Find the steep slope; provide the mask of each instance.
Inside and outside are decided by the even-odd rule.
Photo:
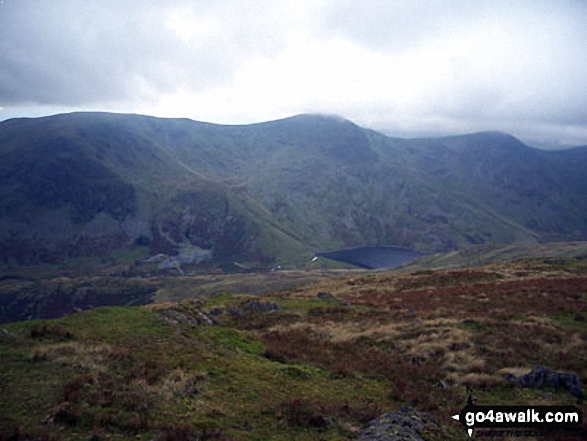
[[[585,217],[587,213],[583,195],[585,190],[585,172],[576,168],[585,165],[585,156],[581,157],[581,150],[554,152],[541,151],[526,146],[511,136],[498,133],[479,133],[473,135],[423,141],[422,144],[427,153],[434,152],[433,161],[429,155],[419,157],[419,167],[427,169],[432,177],[443,185],[461,192],[468,199],[481,201],[487,210],[508,220],[527,230],[531,230],[538,240],[554,240],[558,238],[575,239],[585,238]]]
[[[479,134],[443,139],[410,140],[394,139],[355,126],[363,138],[354,142],[356,149],[363,152],[363,160],[345,160],[345,156],[327,159],[320,150],[312,150],[300,159],[292,149],[283,152],[273,161],[267,160],[260,168],[258,181],[269,185],[259,185],[255,190],[283,223],[290,225],[316,248],[374,245],[392,245],[409,246],[428,251],[453,249],[471,243],[501,243],[580,239],[586,237],[587,208],[582,201],[582,187],[566,180],[572,164],[562,164],[556,153],[549,154],[527,147],[510,136],[499,134]],[[584,181],[585,173],[577,167],[577,163],[585,164],[585,159],[580,157],[574,162],[576,182]]]
[[[153,253],[160,252],[175,254],[183,242],[210,250],[217,262],[247,261],[264,262],[287,258],[289,253],[303,254],[305,248],[267,214],[247,193],[246,188],[209,177],[178,159],[178,154],[169,147],[168,132],[173,130],[173,121],[168,125],[147,117],[100,114],[72,114],[34,120],[13,120],[2,124],[0,139],[2,163],[0,175],[2,198],[0,225],[0,252],[5,260],[14,259],[23,262],[58,260],[67,257],[104,254],[120,247],[148,245]],[[158,131],[162,123],[168,131]]]
[[[445,251],[473,243],[543,242],[587,239],[587,205],[583,202],[587,187],[587,148],[548,152],[529,148],[511,136],[498,133],[486,133],[444,138],[407,140],[388,137],[339,118],[307,114],[270,122],[240,126],[225,126],[182,119],[161,119],[143,116],[96,113],[76,113],[43,118],[10,120],[0,123],[0,254],[6,262],[14,258],[22,262],[46,261],[85,255],[104,255],[116,249],[141,246],[144,253],[176,254],[183,245],[195,246],[211,251],[216,263],[246,262],[262,266],[306,261],[314,252],[354,246],[377,245],[408,246],[423,251]]]

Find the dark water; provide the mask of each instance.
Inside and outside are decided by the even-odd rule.
[[[365,247],[326,252],[316,254],[316,256],[322,257],[355,265],[369,269],[394,268],[403,264],[424,254],[407,248],[374,246],[375,247]]]

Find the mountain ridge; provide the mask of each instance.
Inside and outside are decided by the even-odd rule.
[[[530,147],[506,133],[487,132],[438,138],[403,139],[390,137],[336,116],[306,114],[248,125],[224,125],[179,118],[159,118],[141,115],[97,112],[78,112],[39,118],[0,121],[0,182],[3,202],[0,206],[0,256],[7,262],[13,259],[29,262],[65,259],[77,255],[102,255],[117,249],[142,247],[143,254],[162,252],[173,254],[183,242],[214,251],[214,262],[252,262],[263,265],[301,261],[327,249],[372,245],[407,246],[422,251],[445,251],[476,243],[542,242],[587,239],[587,208],[581,199],[587,190],[587,148],[547,152]]]

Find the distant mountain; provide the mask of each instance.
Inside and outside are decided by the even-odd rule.
[[[411,247],[421,251],[446,251],[470,244],[587,240],[587,147],[553,152],[534,149],[503,133],[485,133],[441,138],[419,139],[392,138],[342,119],[317,115],[302,115],[271,122],[239,126],[225,126],[180,119],[160,119],[146,116],[97,113],[74,113],[34,119],[16,119],[0,122],[0,257],[6,262],[56,261],[81,256],[105,256],[114,251],[137,250],[144,254],[175,254],[186,246],[211,251],[213,262],[268,265],[307,261],[314,252],[348,247],[379,245]]]

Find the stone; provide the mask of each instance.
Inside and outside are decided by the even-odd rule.
[[[423,441],[430,438],[430,433],[435,434],[434,439],[440,434],[441,429],[437,421],[430,415],[419,411],[410,407],[406,406],[397,411],[383,414],[378,418],[372,421],[359,432],[357,440],[360,441]]]
[[[280,309],[279,305],[275,303],[268,302],[262,302],[258,300],[254,300],[246,304],[242,309],[245,311],[255,313],[265,313],[275,311]]]
[[[567,391],[580,400],[584,399],[584,393],[581,387],[581,383],[577,374],[568,372],[558,372],[539,365],[535,365],[530,372],[521,376],[516,378],[516,376],[510,373],[506,373],[503,377],[510,381],[516,381],[522,388],[541,389],[544,385],[553,387],[557,393],[561,388]]]
[[[242,313],[240,309],[236,307],[231,307],[227,309],[228,314],[232,316],[237,317],[242,315]]]
[[[159,311],[159,316],[168,323],[176,325],[180,324],[201,325],[216,325],[217,323],[213,317],[199,309],[202,305],[198,304],[193,304],[196,306],[188,307],[183,307],[179,305],[165,309]]]
[[[318,292],[316,297],[319,299],[324,300],[334,300],[335,298],[333,295],[327,292]]]

